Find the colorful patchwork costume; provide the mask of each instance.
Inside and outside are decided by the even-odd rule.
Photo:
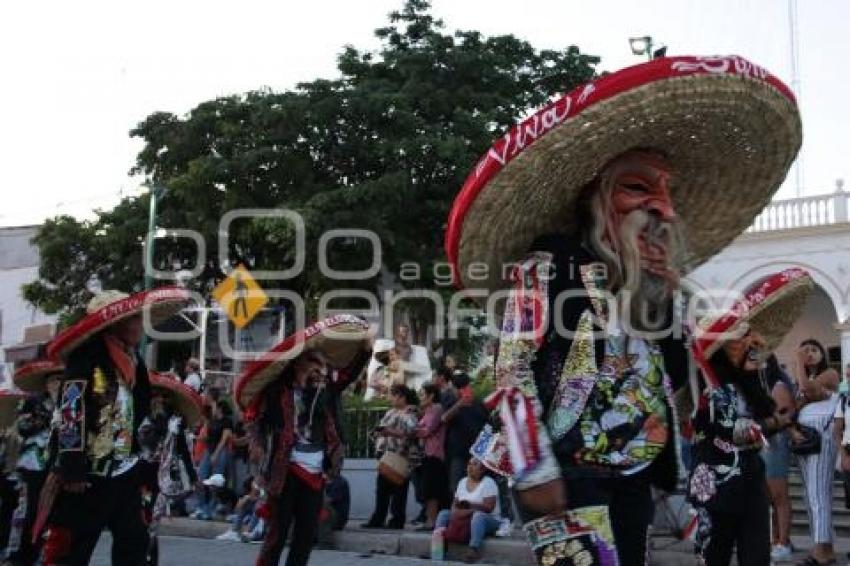
[[[557,98],[502,135],[474,166],[449,212],[445,246],[456,284],[489,310],[490,325],[501,329],[496,369],[497,391],[487,402],[500,416],[518,502],[532,546],[541,564],[643,564],[646,560],[646,533],[653,514],[650,485],[671,489],[677,482],[676,420],[672,394],[687,382],[689,359],[673,295],[681,277],[717,253],[748,227],[784,179],[802,143],[801,120],[791,89],[763,68],[737,56],[678,56],[661,58],[604,75]]]

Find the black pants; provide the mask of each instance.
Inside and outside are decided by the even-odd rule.
[[[645,472],[630,476],[620,476],[608,478],[565,478],[568,509],[575,509],[590,506],[607,506],[620,566],[642,566],[646,565],[648,528],[652,522],[654,514],[654,506],[651,494],[649,478]],[[521,519],[524,524],[537,518],[518,508]]]
[[[377,474],[376,487],[376,504],[375,509],[369,521],[373,525],[384,525],[389,510],[391,517],[388,526],[400,528],[404,526],[406,519],[406,509],[408,493],[410,481],[406,481],[403,485],[399,486],[389,481],[379,474]]]
[[[318,529],[319,518],[324,498],[323,490],[314,490],[294,474],[288,473],[281,495],[269,499],[270,516],[268,530],[256,562],[256,566],[274,566],[278,564],[291,526],[293,526],[293,534],[285,566],[305,566],[308,561]]]
[[[148,528],[143,519],[142,510],[142,501],[137,470],[132,470],[115,478],[104,478],[89,476],[90,486],[82,493],[61,492],[54,503],[48,525],[44,553],[44,566],[59,565],[79,566],[88,564],[103,529],[108,528],[112,535],[112,563],[116,565],[137,566],[145,565],[149,537]]]
[[[0,473],[0,550],[5,549],[7,545],[11,528],[12,518],[15,509],[18,503],[18,497],[15,483]]]
[[[16,566],[32,565],[37,562],[39,547],[32,543],[32,528],[35,521],[40,493],[46,478],[46,472],[22,471],[18,472],[21,478],[21,491],[18,506],[15,512],[16,519],[12,534],[9,538],[7,550],[7,561]],[[18,515],[22,515],[22,521],[18,523]]]
[[[731,561],[733,550],[737,550],[737,564],[749,566],[768,566],[771,562],[770,552],[771,546],[770,517],[770,506],[766,483],[753,481],[747,490],[743,490],[740,495],[747,500],[742,502],[737,513],[728,513],[708,511],[711,523],[710,538],[703,555],[707,566],[728,566]]]

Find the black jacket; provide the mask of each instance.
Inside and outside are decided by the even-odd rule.
[[[600,260],[575,237],[554,234],[538,238],[531,247],[531,252],[546,252],[552,254],[553,273],[548,285],[550,309],[554,308],[556,297],[563,292],[573,290],[579,292],[564,301],[560,314],[564,329],[576,329],[582,313],[593,308],[589,297],[584,292],[585,287],[581,277],[580,267]],[[550,311],[549,323],[543,343],[537,352],[532,367],[539,396],[544,412],[545,423],[555,394],[557,383],[553,376],[559,376],[573,340],[557,333],[555,326],[555,313]],[[683,340],[671,333],[656,342],[662,351],[666,372],[670,377],[674,391],[686,385],[689,366],[689,356]],[[668,406],[670,437],[661,455],[657,457],[650,469],[652,481],[659,487],[669,490],[674,488],[678,479],[675,443],[676,423],[672,422],[674,413],[673,408]],[[595,474],[596,470],[585,470],[573,463],[573,455],[582,442],[580,432],[577,426],[552,446],[566,477],[584,477]],[[605,353],[605,343],[601,327],[595,324],[595,329],[598,333],[595,343],[596,365],[601,367]],[[682,327],[681,321],[674,319],[672,306],[666,315],[669,328]]]
[[[106,404],[115,402],[118,388],[118,378],[102,335],[98,334],[74,350],[67,359],[64,376],[60,391],[60,410],[65,414],[67,408],[62,406],[66,400],[66,392],[69,384],[74,381],[84,381],[86,385],[82,401],[82,412],[84,416],[84,433],[78,444],[59,446],[57,462],[58,470],[66,481],[82,481],[92,469],[90,438],[99,432],[99,417],[102,409]],[[136,373],[134,385],[132,389],[133,401],[133,417],[131,454],[138,454],[140,450],[137,432],[142,422],[150,413],[151,388],[147,369],[143,360],[136,353]],[[98,368],[105,378],[105,393],[95,393],[95,375]],[[64,417],[59,428],[65,425]]]

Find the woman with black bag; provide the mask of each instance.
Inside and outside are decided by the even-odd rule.
[[[832,512],[834,471],[838,446],[831,427],[838,397],[839,376],[835,370],[828,367],[825,348],[817,341],[810,339],[802,342],[798,351],[798,361],[795,373],[798,386],[799,428],[791,430],[792,452],[796,454],[801,472],[810,524],[810,534],[814,544],[809,556],[803,564],[809,566],[834,563]]]

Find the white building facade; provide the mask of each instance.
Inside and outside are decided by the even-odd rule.
[[[32,306],[23,299],[21,287],[26,284],[38,279],[39,257],[38,250],[30,241],[38,230],[38,226],[25,226],[0,228],[0,372],[7,377],[11,375],[12,366],[7,362],[5,348],[19,344],[24,340],[25,329],[35,325],[55,323],[56,317],[45,314]]]

